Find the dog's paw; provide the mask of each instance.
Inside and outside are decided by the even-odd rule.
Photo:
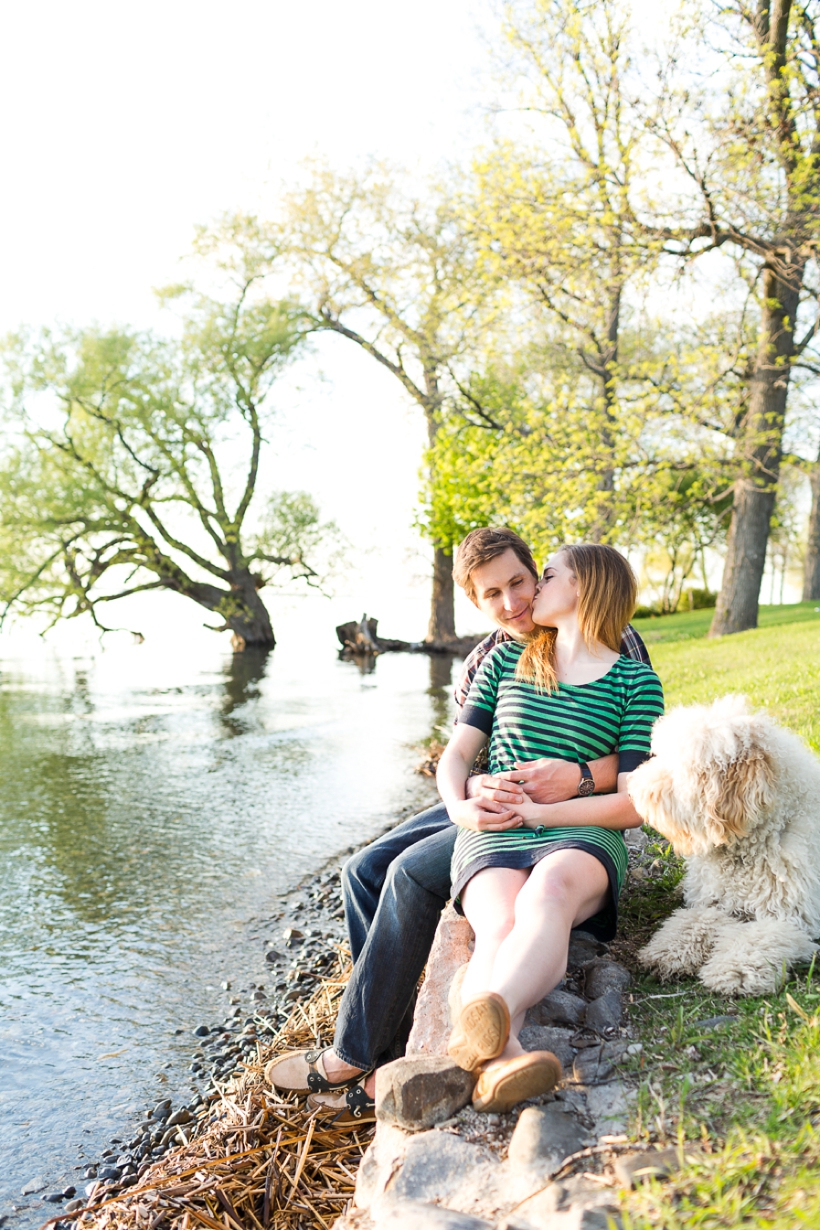
[[[646,945],[637,954],[642,964],[659,975],[663,979],[672,979],[697,973],[707,959],[713,948],[720,930],[725,926],[728,920],[719,910],[710,907],[702,910],[684,909],[676,910]]]
[[[793,923],[774,919],[766,919],[748,923],[736,923],[725,930],[716,944],[713,953],[700,971],[700,980],[713,992],[734,996],[756,996],[775,993],[783,986],[788,970],[794,966],[810,960],[819,949],[806,934]]]

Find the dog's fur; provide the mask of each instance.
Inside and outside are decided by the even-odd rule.
[[[632,774],[628,791],[640,816],[687,858],[683,909],[677,909],[639,954],[643,963],[664,978],[696,974],[707,987],[719,993],[757,995],[772,992],[782,985],[785,969],[810,959],[818,947],[811,941],[820,935],[820,763],[796,735],[782,728],[763,712],[751,712],[743,697],[727,696],[710,705],[675,709],[655,724],[652,737],[653,757]]]

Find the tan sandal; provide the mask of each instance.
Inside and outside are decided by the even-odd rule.
[[[284,1053],[272,1060],[265,1066],[264,1075],[269,1085],[278,1090],[300,1094],[315,1093],[326,1093],[344,1089],[362,1080],[367,1074],[361,1073],[337,1082],[330,1081],[324,1071],[323,1056],[334,1048],[331,1046],[321,1049],[290,1051]]]
[[[483,1063],[499,1056],[507,1045],[510,1029],[510,1014],[504,999],[496,993],[485,992],[469,1001],[463,1006],[456,1026],[449,1039],[448,1052],[464,1070],[473,1071]]]
[[[307,1099],[306,1106],[309,1111],[315,1113],[324,1130],[353,1131],[376,1122],[375,1102],[365,1091],[363,1078],[344,1093],[328,1095],[324,1094],[312,1094]]]
[[[473,1093],[472,1104],[475,1110],[485,1113],[504,1113],[520,1102],[550,1092],[561,1079],[563,1074],[561,1063],[555,1055],[548,1051],[535,1051],[511,1059],[501,1064],[494,1065],[481,1073]]]

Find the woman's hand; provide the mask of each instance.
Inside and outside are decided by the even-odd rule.
[[[523,820],[517,809],[514,811],[489,799],[475,798],[448,803],[448,813],[452,821],[462,827],[481,832],[501,831],[521,827]]]
[[[500,803],[509,808],[515,808],[518,804],[526,801],[527,796],[522,786],[509,780],[510,775],[504,774],[493,775],[489,774],[478,774],[468,777],[465,786],[465,791],[467,799],[475,799]]]

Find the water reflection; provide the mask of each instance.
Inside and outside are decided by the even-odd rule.
[[[408,809],[428,805],[431,787],[412,773],[408,745],[420,742],[447,711],[443,663],[409,655],[383,657],[363,688],[360,673],[326,655],[273,654],[214,655],[208,663],[106,655],[98,660],[5,663],[0,683],[0,1056],[0,1217],[19,1201],[20,1188],[38,1174],[69,1182],[81,1148],[94,1157],[130,1108],[144,1107],[161,1090],[175,1098],[188,1096],[189,1031],[201,1020],[220,1020],[227,1006],[216,987],[225,978],[263,982],[265,943],[249,939],[249,920],[269,917],[276,896],[350,845],[365,840]],[[15,1224],[37,1226],[50,1212],[36,1206],[15,1215]]]

